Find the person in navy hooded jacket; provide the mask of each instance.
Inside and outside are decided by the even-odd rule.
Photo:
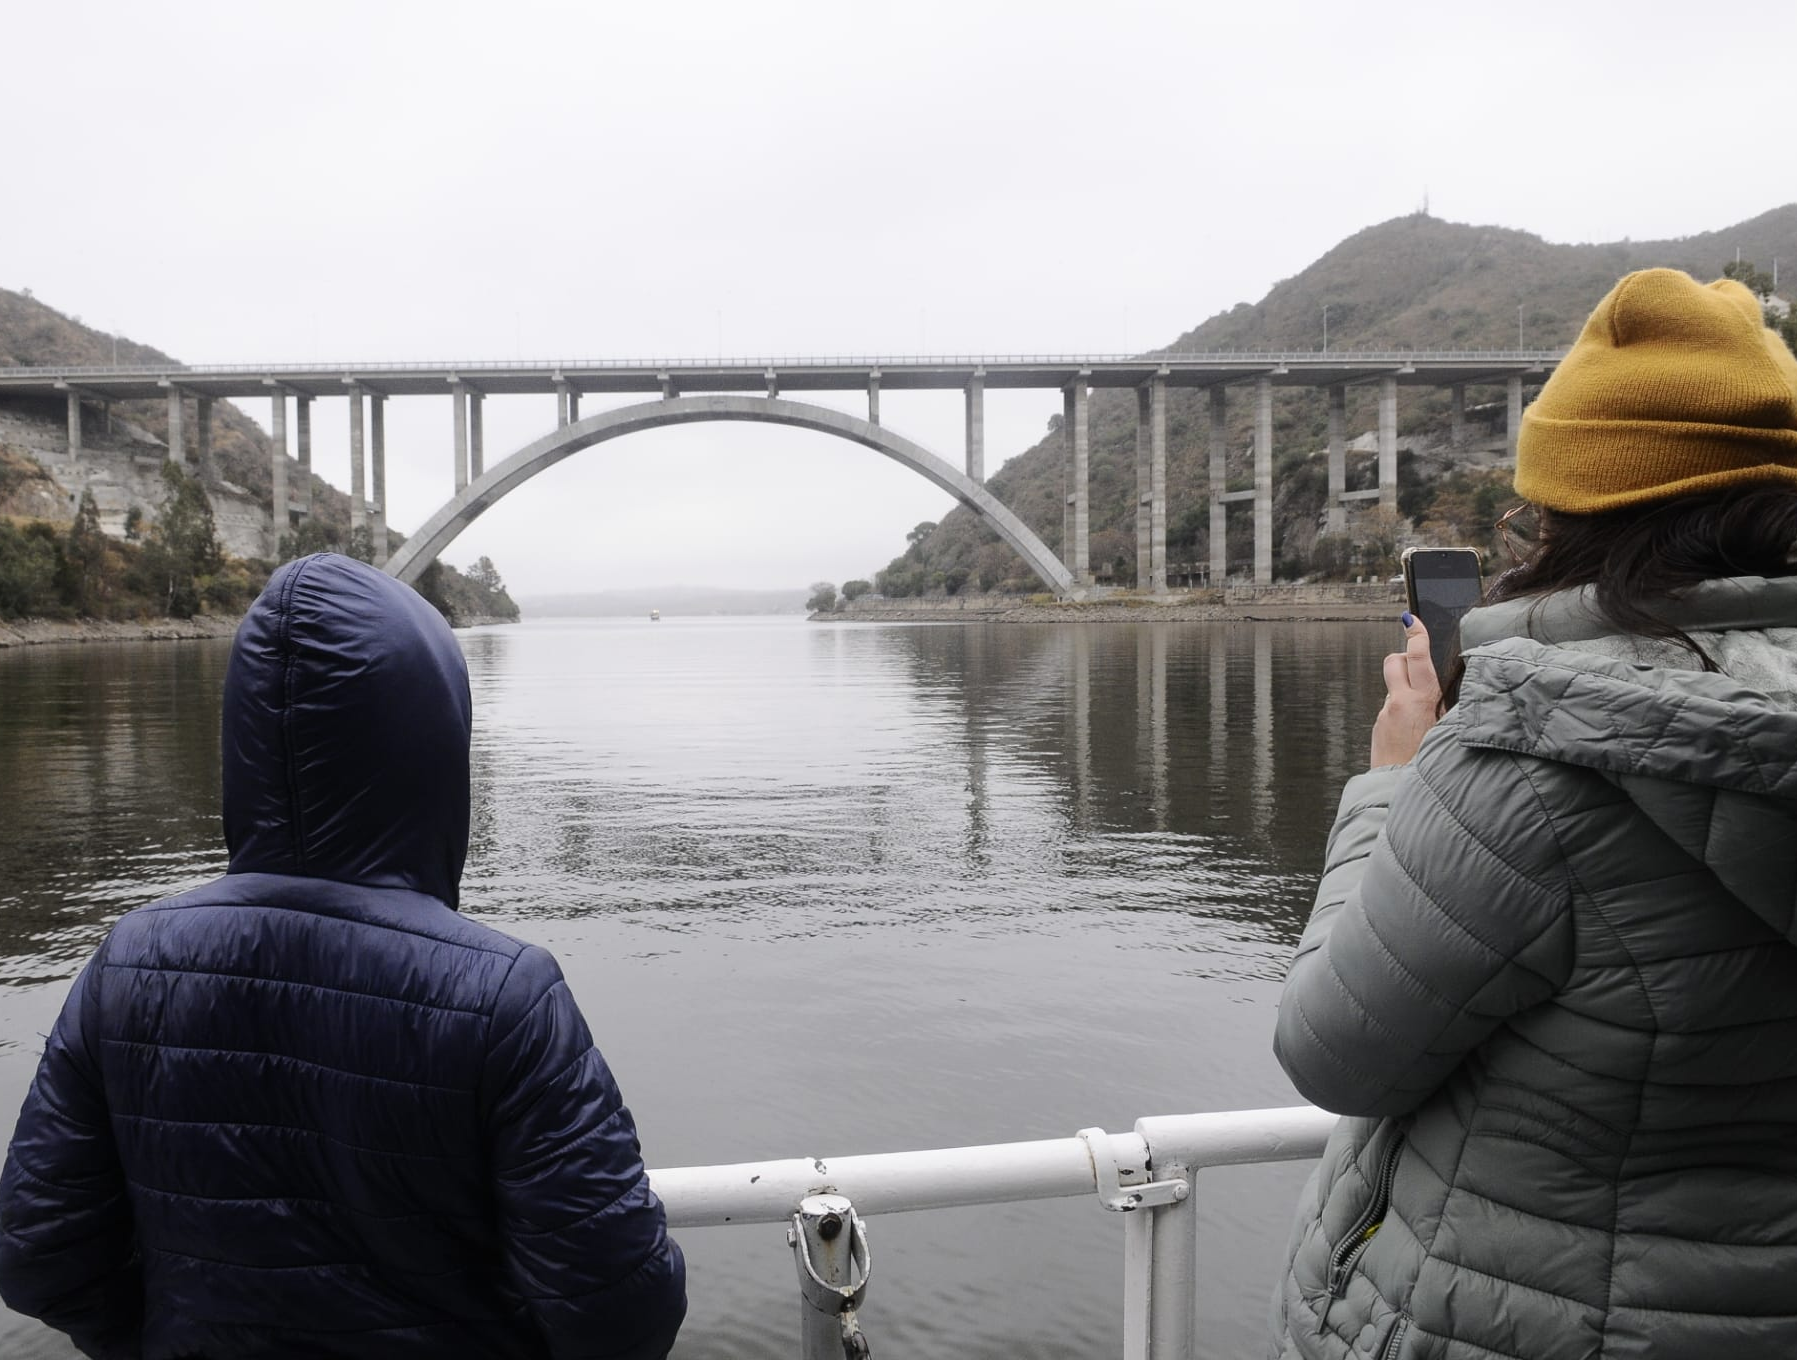
[[[685,1265],[644,1171],[632,1118],[551,955],[463,918],[456,909],[469,828],[470,695],[464,659],[444,620],[409,587],[346,557],[319,554],[281,567],[239,628],[226,677],[222,746],[227,875],[207,886],[126,913],[73,984],[23,1108],[0,1181],[0,1298],[68,1334],[85,1354],[107,1360],[273,1355],[648,1360],[667,1354],[685,1313]]]

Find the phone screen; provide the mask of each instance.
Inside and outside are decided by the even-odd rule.
[[[1403,560],[1410,609],[1428,629],[1433,664],[1439,680],[1445,688],[1459,650],[1458,628],[1462,615],[1480,602],[1481,590],[1478,553],[1473,549],[1413,549]]]

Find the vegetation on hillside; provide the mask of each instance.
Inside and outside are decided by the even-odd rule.
[[[1418,213],[1371,227],[1345,240],[1301,273],[1276,285],[1260,302],[1219,313],[1155,354],[1321,349],[1326,307],[1329,350],[1562,348],[1572,342],[1589,311],[1624,272],[1665,265],[1713,279],[1733,260],[1797,260],[1797,203],[1723,230],[1673,241],[1560,245],[1521,231],[1447,223]],[[1448,445],[1449,391],[1405,388],[1400,399],[1400,511],[1411,527],[1384,522],[1375,510],[1350,508],[1347,542],[1320,532],[1326,510],[1326,404],[1321,390],[1281,389],[1274,404],[1276,576],[1351,575],[1385,570],[1396,531],[1472,543],[1489,542],[1491,519],[1511,499],[1507,473]],[[919,525],[876,581],[884,594],[1041,589],[1027,565],[961,506],[936,525]],[[1094,390],[1091,403],[1089,558],[1098,577],[1130,585],[1135,579],[1135,400],[1129,391]],[[1174,390],[1168,400],[1168,556],[1170,563],[1204,563],[1209,557],[1207,398],[1202,391]],[[1008,461],[989,479],[990,489],[1063,558],[1064,444],[1057,412],[1039,443]],[[1230,402],[1227,464],[1232,490],[1251,484],[1251,404],[1238,396]],[[1502,447],[1503,389],[1471,387],[1467,397],[1474,445]],[[1229,516],[1227,558],[1237,570],[1252,560],[1252,515],[1237,507]],[[1348,437],[1375,427],[1376,388],[1349,387]],[[1370,487],[1376,475],[1371,456],[1349,454],[1348,489]],[[1797,319],[1768,316],[1797,350]]]
[[[165,502],[160,516],[147,532],[134,525],[123,542],[102,533],[98,509],[90,492],[83,495],[73,523],[65,529],[44,520],[0,521],[0,617],[90,618],[124,620],[164,617],[186,618],[202,612],[230,613],[243,611],[261,588],[269,566],[226,557],[219,549],[210,506],[200,485],[171,463],[164,465]]]
[[[151,524],[133,510],[122,542],[104,535],[91,492],[81,499],[72,524],[37,518],[0,519],[0,617],[90,618],[120,620],[242,612],[263,586],[274,563],[230,557],[220,549],[207,492],[235,486],[272,509],[271,445],[256,423],[226,400],[213,407],[212,457],[186,473],[165,461],[163,503]],[[175,365],[179,362],[151,347],[93,330],[29,295],[0,288],[0,368],[27,366]],[[443,563],[429,569],[418,588],[453,624],[479,618],[515,619],[520,615],[490,559],[483,557],[466,575]],[[312,513],[279,539],[278,561],[331,550],[372,562],[373,542],[366,530],[350,533],[348,495],[312,475]],[[46,489],[40,503],[65,502],[59,487],[36,461],[18,450],[0,446],[0,505],[35,483]],[[116,403],[114,416],[166,444],[167,404],[160,401]],[[61,420],[60,402],[35,413],[48,422]],[[290,485],[299,486],[299,465],[289,461]],[[403,535],[390,534],[393,548],[404,542]]]

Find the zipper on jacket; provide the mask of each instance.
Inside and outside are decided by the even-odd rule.
[[[1406,1314],[1401,1316],[1380,1351],[1378,1360],[1396,1360],[1404,1336],[1412,1319]]]
[[[1327,1282],[1329,1298],[1333,1299],[1340,1297],[1355,1266],[1381,1225],[1388,1209],[1403,1139],[1399,1136],[1394,1138],[1382,1157],[1376,1178],[1372,1200],[1332,1254]]]

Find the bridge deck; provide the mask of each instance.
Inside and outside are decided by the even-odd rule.
[[[1091,387],[1136,388],[1159,374],[1173,387],[1206,387],[1267,377],[1275,386],[1308,387],[1365,382],[1389,376],[1405,386],[1502,383],[1513,376],[1543,382],[1565,352],[1557,350],[1510,351],[1316,351],[1129,356],[973,356],[394,363],[265,364],[72,367],[49,366],[0,369],[0,396],[61,397],[73,389],[96,401],[165,397],[173,386],[195,396],[245,399],[277,392],[320,398],[346,395],[351,384],[371,393],[398,396],[446,394],[452,381],[489,395],[553,394],[561,384],[583,394],[661,393],[666,383],[676,394],[741,392],[798,391],[864,391],[876,378],[882,390],[962,390],[979,376],[987,389],[1062,389],[1083,376]]]

